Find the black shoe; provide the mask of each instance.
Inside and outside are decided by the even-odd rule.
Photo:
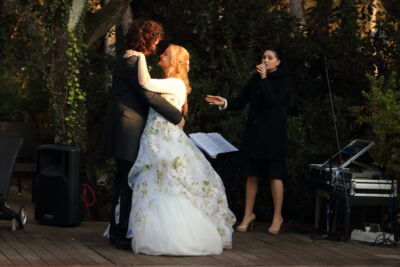
[[[109,243],[115,247],[119,249],[127,250],[131,250],[131,238],[127,238],[125,237],[127,230],[128,229],[122,229],[115,226],[113,228],[111,223],[110,227],[109,236]]]
[[[121,239],[117,239],[113,240],[110,239],[110,243],[116,247],[117,249],[126,250],[131,250],[131,239],[125,238]]]
[[[109,244],[111,245],[115,245],[116,239],[113,239],[109,238]]]
[[[109,243],[112,245],[114,245],[116,241],[118,238],[116,235],[109,233],[108,240],[109,238]]]

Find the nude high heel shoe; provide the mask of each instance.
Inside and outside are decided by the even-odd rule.
[[[236,227],[236,231],[241,232],[247,232],[248,230],[253,231],[253,227],[255,222],[256,217],[257,216],[253,215],[251,220],[247,224],[243,224],[243,220],[242,223],[238,226]]]
[[[267,232],[271,235],[278,235],[280,233],[280,229],[278,230],[267,229],[269,230]]]
[[[276,235],[280,234],[280,233],[282,229],[282,227],[281,229],[283,222],[283,218],[282,220],[281,218],[279,227],[276,231],[276,229],[271,229],[271,227],[269,228],[267,232],[272,235]]]

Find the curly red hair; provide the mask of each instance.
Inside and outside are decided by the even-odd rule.
[[[153,53],[155,48],[154,43],[158,40],[162,40],[164,37],[164,31],[163,26],[159,23],[153,20],[137,19],[131,24],[126,36],[127,45],[132,49],[141,52],[145,54],[149,54]]]

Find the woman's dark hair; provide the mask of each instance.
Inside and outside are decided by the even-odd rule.
[[[268,48],[264,50],[263,53],[265,53],[265,51],[269,50],[273,52],[277,58],[277,59],[281,60],[282,56],[282,53],[280,49],[274,48]]]
[[[128,31],[126,35],[126,39],[127,45],[130,48],[145,54],[150,54],[155,51],[152,51],[152,46],[157,39],[163,40],[164,36],[164,31],[163,26],[159,23],[152,20],[138,19],[131,24]]]

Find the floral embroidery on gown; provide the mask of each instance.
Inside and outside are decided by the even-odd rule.
[[[132,238],[132,248],[135,253],[142,253],[154,255],[201,255],[220,254],[224,248],[231,248],[233,228],[235,217],[228,207],[224,186],[219,176],[202,153],[179,127],[169,122],[154,110],[150,109],[145,128],[141,138],[139,153],[136,161],[130,172],[128,180],[133,190],[132,206],[127,237]],[[183,81],[173,78],[159,80],[153,79],[144,87],[173,87],[171,93],[161,95],[180,110],[185,100],[186,94]]]

